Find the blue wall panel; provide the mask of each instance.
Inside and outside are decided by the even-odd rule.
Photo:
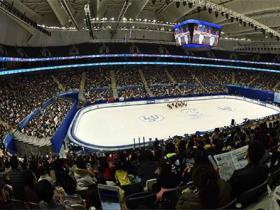
[[[16,153],[16,147],[14,141],[14,135],[9,133],[9,134],[6,135],[3,141],[4,143],[4,145],[6,149],[9,153],[14,154]]]
[[[274,100],[274,93],[273,91],[261,90],[250,88],[238,86],[230,85],[227,86],[229,94],[238,95],[240,95],[248,98],[255,99],[262,101],[268,101],[273,102]]]
[[[76,113],[78,108],[77,105],[78,104],[77,101],[75,101],[72,106],[71,108],[68,112],[66,116],[54,135],[51,140],[52,144],[53,151],[55,154],[59,154],[61,148],[65,138],[67,134],[68,129]]]

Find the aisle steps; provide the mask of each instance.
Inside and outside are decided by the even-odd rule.
[[[82,75],[79,89],[79,93],[78,98],[80,102],[85,103],[86,103],[85,92],[84,94],[85,89],[86,77],[86,72],[83,72]]]
[[[192,72],[191,74],[192,76],[195,81],[208,93],[209,91],[208,90],[201,82]]]
[[[118,94],[116,81],[115,72],[114,70],[110,70],[111,83],[113,94],[114,99],[117,99],[118,98]]]
[[[60,83],[56,77],[52,75],[53,76],[51,76],[53,80],[57,85],[59,89],[59,90],[64,92],[65,91],[65,87]]]
[[[142,81],[144,85],[144,87],[146,91],[150,97],[153,97],[153,95],[150,89],[149,88],[148,84],[144,75],[143,71],[140,69],[138,70]]]

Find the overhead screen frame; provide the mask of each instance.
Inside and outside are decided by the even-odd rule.
[[[218,42],[217,40],[217,44],[215,45],[211,45],[210,42],[208,46],[208,44],[203,44],[195,42],[194,41],[194,28],[195,24],[198,25],[202,25],[210,27],[217,30],[218,31],[218,41],[219,40],[220,35],[222,27],[220,25],[213,23],[200,20],[190,19],[177,24],[171,28],[174,30],[174,35],[176,40],[176,29],[182,28],[185,26],[188,28],[189,36],[190,37],[186,40],[191,40],[190,42],[188,41],[188,44],[177,44],[177,40],[176,43],[176,44],[184,48],[204,48],[209,49],[213,47],[217,47],[218,46]],[[203,35],[202,37],[202,42],[203,40]],[[213,44],[216,42],[214,40]],[[184,35],[187,36],[188,36],[188,35]]]

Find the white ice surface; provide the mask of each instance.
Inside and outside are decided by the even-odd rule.
[[[98,109],[86,112],[79,119],[74,130],[76,137],[87,143],[101,146],[115,146],[132,144],[135,137],[138,144],[138,137],[149,139],[149,138],[156,139],[154,138],[164,139],[170,136],[195,133],[197,131],[205,131],[213,129],[217,127],[222,127],[230,124],[231,119],[235,119],[238,124],[243,122],[245,118],[252,119],[256,119],[275,114],[280,112],[271,108],[241,100],[235,99],[214,99],[193,101],[189,101],[187,108],[182,108],[174,110],[170,110],[165,103],[155,104],[114,107]]]

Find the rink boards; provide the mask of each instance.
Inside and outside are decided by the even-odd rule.
[[[225,95],[214,96],[192,97],[139,101],[111,103],[94,105],[83,108],[77,113],[68,131],[68,136],[71,141],[81,146],[96,150],[105,150],[109,151],[132,148],[141,144],[145,141],[145,145],[156,138],[161,139],[166,139],[171,136],[189,134],[195,133],[197,131],[208,131],[218,127],[223,127],[230,124],[231,119],[235,119],[238,124],[243,123],[245,118],[252,119],[260,119],[267,116],[280,113],[280,108],[276,106],[247,98]],[[189,106],[170,110],[166,105],[175,101],[187,101]]]

